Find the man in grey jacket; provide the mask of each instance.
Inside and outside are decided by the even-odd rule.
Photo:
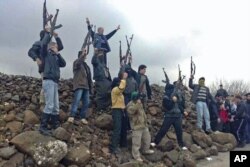
[[[210,116],[208,108],[208,104],[210,100],[213,101],[212,94],[211,96],[209,88],[205,86],[205,78],[203,77],[202,76],[199,80],[199,84],[193,84],[193,75],[191,75],[189,82],[189,87],[194,90],[193,91],[192,95],[191,100],[196,106],[197,116],[197,126],[199,131],[204,132],[202,129],[203,121],[203,116],[205,120],[206,130],[207,133],[212,133],[210,122]]]
[[[43,112],[39,132],[45,135],[50,135],[51,133],[48,129],[47,125],[49,121],[49,119],[52,123],[52,129],[56,129],[59,125],[59,103],[58,88],[58,84],[60,77],[60,67],[64,67],[66,66],[66,62],[65,61],[59,53],[58,51],[58,47],[57,43],[53,42],[50,42],[51,38],[50,33],[50,28],[45,27],[46,32],[41,43],[41,56],[43,59],[44,66],[43,75],[43,88],[45,96],[45,107]]]

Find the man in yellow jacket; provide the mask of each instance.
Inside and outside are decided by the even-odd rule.
[[[113,82],[112,83],[112,89],[111,93],[112,109],[113,127],[113,131],[110,148],[110,152],[114,154],[116,154],[120,152],[118,146],[120,142],[120,140],[127,140],[125,136],[124,138],[124,134],[122,139],[121,137],[122,121],[123,114],[124,116],[125,103],[123,93],[125,89],[126,85],[126,79],[128,75],[126,72],[122,72],[124,73],[120,73],[118,78],[114,78]]]
[[[143,161],[141,158],[139,150],[141,147],[141,142],[142,144],[142,152],[145,154],[150,154],[154,153],[154,151],[149,149],[150,147],[150,145],[151,137],[149,131],[147,123],[147,117],[144,110],[143,105],[139,96],[139,93],[137,92],[133,92],[131,95],[131,101],[128,103],[127,108],[128,113],[132,130],[132,154],[135,160],[136,159],[138,161]],[[154,143],[151,144],[153,147],[154,145]]]

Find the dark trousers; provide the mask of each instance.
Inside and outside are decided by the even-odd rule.
[[[235,121],[235,131],[234,133],[236,138],[239,143],[241,143],[245,141],[245,136],[246,120],[244,119],[238,119],[236,120]]]
[[[229,122],[225,122],[224,124],[224,122],[220,122],[219,124],[218,122],[218,130],[225,133],[230,133],[230,123]]]
[[[166,117],[165,115],[163,125],[161,127],[155,138],[155,143],[158,144],[159,144],[163,137],[164,137],[171,126],[172,124],[173,126],[174,127],[177,138],[178,143],[180,147],[183,147],[184,145],[182,137],[182,117]]]
[[[128,132],[124,133],[124,129],[122,128],[124,128],[122,124],[122,120],[124,116],[124,114],[123,109],[112,109],[113,126],[113,133],[112,135],[110,148],[111,152],[117,151],[115,150],[117,149],[119,144],[124,143],[128,142],[127,141],[127,133]]]
[[[247,122],[246,125],[246,142],[249,143],[250,143],[250,119],[249,119],[245,122]]]

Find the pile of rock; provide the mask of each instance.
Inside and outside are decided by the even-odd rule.
[[[83,166],[90,167],[120,166],[122,167],[145,166],[156,166],[160,167],[171,166],[185,166],[191,167],[196,166],[196,161],[218,153],[232,150],[236,145],[236,141],[233,135],[224,133],[216,132],[210,135],[199,132],[195,130],[196,116],[193,105],[190,101],[190,93],[186,90],[186,96],[187,104],[186,109],[189,113],[189,116],[183,120],[183,137],[188,149],[187,151],[182,151],[178,148],[175,134],[173,129],[170,130],[159,145],[155,149],[155,154],[143,156],[144,163],[138,163],[134,161],[131,155],[131,134],[128,134],[129,148],[121,151],[123,152],[116,157],[111,156],[108,149],[112,130],[112,118],[110,111],[99,115],[95,112],[95,108],[89,108],[87,115],[89,123],[88,125],[83,125],[77,121],[73,124],[66,122],[71,106],[73,94],[72,89],[72,80],[62,80],[60,83],[60,120],[62,126],[54,131],[53,137],[43,136],[38,131],[40,121],[41,107],[38,100],[41,88],[41,80],[33,77],[7,75],[0,73],[0,167],[45,166],[63,166],[79,167]],[[161,111],[161,104],[164,88],[157,85],[152,85],[153,95],[154,100],[149,102],[147,112],[150,132],[153,138],[161,126],[163,119],[163,114]]]

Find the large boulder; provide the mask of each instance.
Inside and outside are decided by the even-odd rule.
[[[214,156],[218,155],[218,150],[216,146],[213,146],[209,148],[205,148],[207,149],[205,150],[208,155],[211,156],[213,155]]]
[[[199,150],[193,154],[193,157],[197,160],[204,159],[207,155],[207,153],[202,149]]]
[[[196,167],[196,162],[193,156],[192,157],[192,153],[188,151],[185,151],[184,154],[183,159],[183,163],[184,165],[182,166],[187,167]]]
[[[29,110],[25,110],[27,111],[24,111],[24,123],[26,124],[30,124],[34,125],[35,124],[39,124],[39,120],[37,116],[35,115],[33,111]]]
[[[158,148],[163,152],[170,151],[174,149],[175,148],[175,144],[174,144],[173,140],[170,140],[166,137],[164,137],[161,141],[157,147]]]
[[[84,145],[82,144],[80,145],[69,149],[69,150],[67,154],[64,158],[64,160],[65,164],[70,165],[68,164],[80,165],[78,166],[83,166],[87,164],[88,164],[88,163],[91,158],[90,152],[88,148]]]
[[[66,155],[68,150],[67,148],[67,144],[66,143],[59,140],[55,140],[57,141],[50,141],[47,143],[41,143],[36,146],[34,155],[32,156],[38,165],[43,166],[58,166],[58,162],[63,159]]]
[[[193,144],[194,144],[191,134],[187,133],[188,132],[183,132],[183,140],[186,146],[189,147]]]
[[[211,137],[212,141],[222,145],[228,144],[228,143],[232,144],[233,148],[235,148],[237,144],[237,142],[233,134],[229,133],[225,133],[217,131],[209,135]]]
[[[95,122],[95,125],[100,128],[103,129],[111,130],[112,128],[112,116],[108,114],[105,113],[103,114],[98,117],[97,118]]]
[[[194,141],[194,142],[203,148],[206,148],[212,146],[212,139],[206,134],[201,132],[195,131],[192,133],[192,137]]]
[[[176,163],[178,159],[180,154],[179,153],[177,150],[173,150],[169,152],[166,152],[165,155],[174,163]]]
[[[226,145],[222,145],[215,142],[213,142],[213,145],[217,147],[218,152],[227,152],[228,151],[228,147]]]
[[[158,150],[156,150],[155,153],[147,155],[144,155],[144,157],[148,160],[152,162],[157,162],[161,161],[164,156],[164,153]]]
[[[41,143],[48,143],[50,141],[55,141],[55,139],[51,137],[47,136],[45,136],[41,134],[37,131],[26,131],[14,137],[10,142],[16,146],[16,148],[22,152],[26,153],[31,156],[35,153],[35,149],[36,145],[40,144]]]

